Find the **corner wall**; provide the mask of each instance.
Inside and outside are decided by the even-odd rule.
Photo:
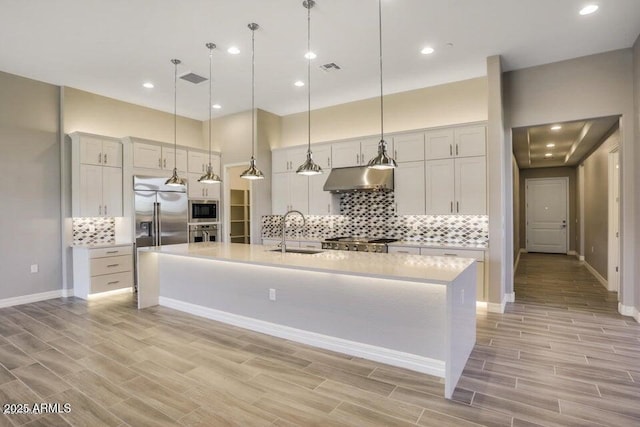
[[[0,299],[54,291],[62,289],[61,252],[61,222],[60,175],[61,171],[59,137],[59,87],[6,73],[0,72],[0,161],[0,167],[4,177],[0,182],[2,201],[0,212],[0,270],[1,274]],[[30,273],[30,264],[38,264],[40,270],[36,273]]]
[[[635,149],[635,165],[640,165],[640,35],[636,40],[633,49],[633,93],[635,113],[634,123],[635,131],[635,137],[634,141]],[[638,322],[640,322],[640,280],[636,279],[640,277],[640,263],[635,263],[635,276],[636,280],[635,293],[635,311],[633,314]],[[636,254],[640,254],[640,225],[637,225],[635,231],[635,242]],[[635,166],[635,177],[636,189],[640,189],[640,168]],[[636,215],[640,214],[640,197],[636,197]]]
[[[513,197],[512,201],[513,219],[513,252],[514,260],[518,259],[519,254],[521,247],[521,241],[520,224],[522,213],[521,215],[520,200],[520,170],[518,167],[515,157],[512,152],[512,165],[513,187]]]

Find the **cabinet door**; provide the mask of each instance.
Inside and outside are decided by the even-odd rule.
[[[205,199],[205,192],[204,188],[205,184],[198,182],[198,179],[203,175],[200,173],[188,173],[187,177],[188,181],[187,188],[188,197],[194,199]]]
[[[177,163],[176,167],[178,171],[183,172],[187,172],[187,151],[183,149],[177,149],[174,153],[174,148],[162,147],[163,165],[163,169],[169,170],[173,170],[175,164],[174,161],[174,157]]]
[[[450,129],[445,129],[443,130],[429,131],[425,133],[425,156],[426,160],[450,158],[454,156],[454,132]]]
[[[441,160],[433,160],[425,162],[426,189],[425,193],[426,209],[426,214],[450,214],[454,213],[454,202],[455,198],[454,189],[454,159],[443,159]]]
[[[325,183],[328,176],[332,169],[323,169],[323,174],[309,177],[309,215],[327,215],[331,214],[333,210],[331,193],[323,190],[324,183]]]
[[[414,134],[401,135],[393,138],[394,148],[394,159],[398,162],[410,162],[424,160],[425,158],[425,140],[424,133],[416,133]]]
[[[80,143],[79,147],[80,151],[80,163],[84,164],[101,165],[102,163],[102,145],[103,141],[99,138],[87,136],[82,135],[80,139]]]
[[[193,173],[200,173],[200,176],[205,173],[208,163],[208,153],[203,153],[203,152],[188,150],[188,172]]]
[[[309,213],[309,176],[299,175],[292,171],[289,175],[289,197],[291,208],[300,211],[305,215]]]
[[[486,153],[486,130],[485,126],[474,126],[470,127],[459,128],[454,130],[455,140],[455,153],[456,157],[484,156]]]
[[[279,150],[272,151],[272,173],[281,173],[288,172],[290,167],[287,152],[284,148]]]
[[[122,169],[114,167],[102,167],[102,202],[103,206],[102,211],[102,215],[107,216],[123,216],[123,184]]]
[[[334,168],[356,166],[360,165],[361,160],[360,147],[360,141],[351,141],[345,142],[335,143],[331,145],[332,157],[332,167]]]
[[[213,154],[212,152],[211,161],[212,167],[214,172],[220,176],[222,177],[221,162],[221,158],[219,154]],[[206,163],[208,166],[208,156],[207,159],[207,163]],[[206,167],[205,165],[205,169],[206,171]]]
[[[119,141],[104,140],[102,146],[102,165],[107,166],[122,168],[122,145]]]
[[[312,146],[312,152],[314,161],[325,171],[326,170],[331,169],[331,145],[323,145],[319,146]]]
[[[162,151],[161,146],[157,145],[133,142],[133,165],[135,168],[162,169]]]
[[[80,164],[80,195],[79,199],[80,203],[79,216],[84,217],[94,217],[102,215],[102,167],[94,165]]]
[[[368,162],[377,156],[378,152],[379,139],[370,139],[361,142],[361,160],[360,165],[365,166],[369,163]],[[387,142],[387,153],[392,157],[394,153],[392,139],[390,138],[384,138]]]
[[[460,158],[455,160],[455,187],[456,201],[455,212],[459,214],[486,214],[486,157],[476,157]]]
[[[425,215],[425,162],[422,161],[404,163],[394,171],[394,194],[396,205],[396,211],[397,215]]]
[[[289,209],[289,173],[274,173],[272,176],[272,214],[277,215],[284,215]]]
[[[298,146],[300,147],[295,147],[284,150],[287,152],[287,156],[289,163],[289,172],[295,173],[299,166],[300,166],[306,161],[307,146]]]

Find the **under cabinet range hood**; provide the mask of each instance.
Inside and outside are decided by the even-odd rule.
[[[336,168],[332,169],[323,187],[324,191],[335,193],[363,191],[393,191],[394,187],[394,180],[393,169],[382,170],[370,168],[366,167],[356,167]]]

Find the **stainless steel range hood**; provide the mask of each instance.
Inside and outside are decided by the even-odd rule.
[[[393,191],[394,187],[394,180],[393,169],[384,170],[374,169],[366,167],[348,167],[346,168],[336,168],[332,169],[323,187],[324,191],[328,191],[334,193],[361,191]]]

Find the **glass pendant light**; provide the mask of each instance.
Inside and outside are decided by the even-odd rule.
[[[177,66],[182,62],[178,59],[172,59],[171,61],[174,65],[174,164],[173,173],[171,177],[165,182],[165,185],[174,186],[183,186],[187,183],[184,179],[179,177],[177,173]]]
[[[217,183],[221,182],[220,177],[213,171],[212,164],[211,139],[212,117],[211,111],[213,107],[212,106],[212,56],[213,50],[217,46],[213,43],[206,43],[206,46],[209,50],[209,101],[208,105],[209,119],[208,127],[209,137],[209,161],[206,173],[197,180],[202,183],[209,184]]]
[[[315,4],[315,0],[303,0],[303,5],[307,10],[308,35],[307,40],[307,54],[305,55],[307,58],[307,70],[308,114],[308,148],[305,162],[299,166],[296,172],[297,174],[311,176],[324,173],[323,172],[320,166],[314,162],[312,158],[311,143],[311,83],[310,78],[311,60],[312,58],[310,46],[310,10]]]
[[[252,111],[251,109],[252,117],[252,156],[251,156],[249,168],[240,175],[241,178],[252,180],[257,180],[264,179],[263,173],[256,167],[255,152],[255,30],[259,28],[259,25],[255,23],[251,23],[247,26],[252,32]]]
[[[383,93],[383,73],[382,50],[382,28],[381,5],[381,0],[379,0],[379,63],[380,73],[380,103],[381,125],[381,136],[378,145],[378,155],[368,162],[368,167],[376,169],[392,169],[397,167],[396,161],[387,154],[387,143],[384,139],[384,116]]]

